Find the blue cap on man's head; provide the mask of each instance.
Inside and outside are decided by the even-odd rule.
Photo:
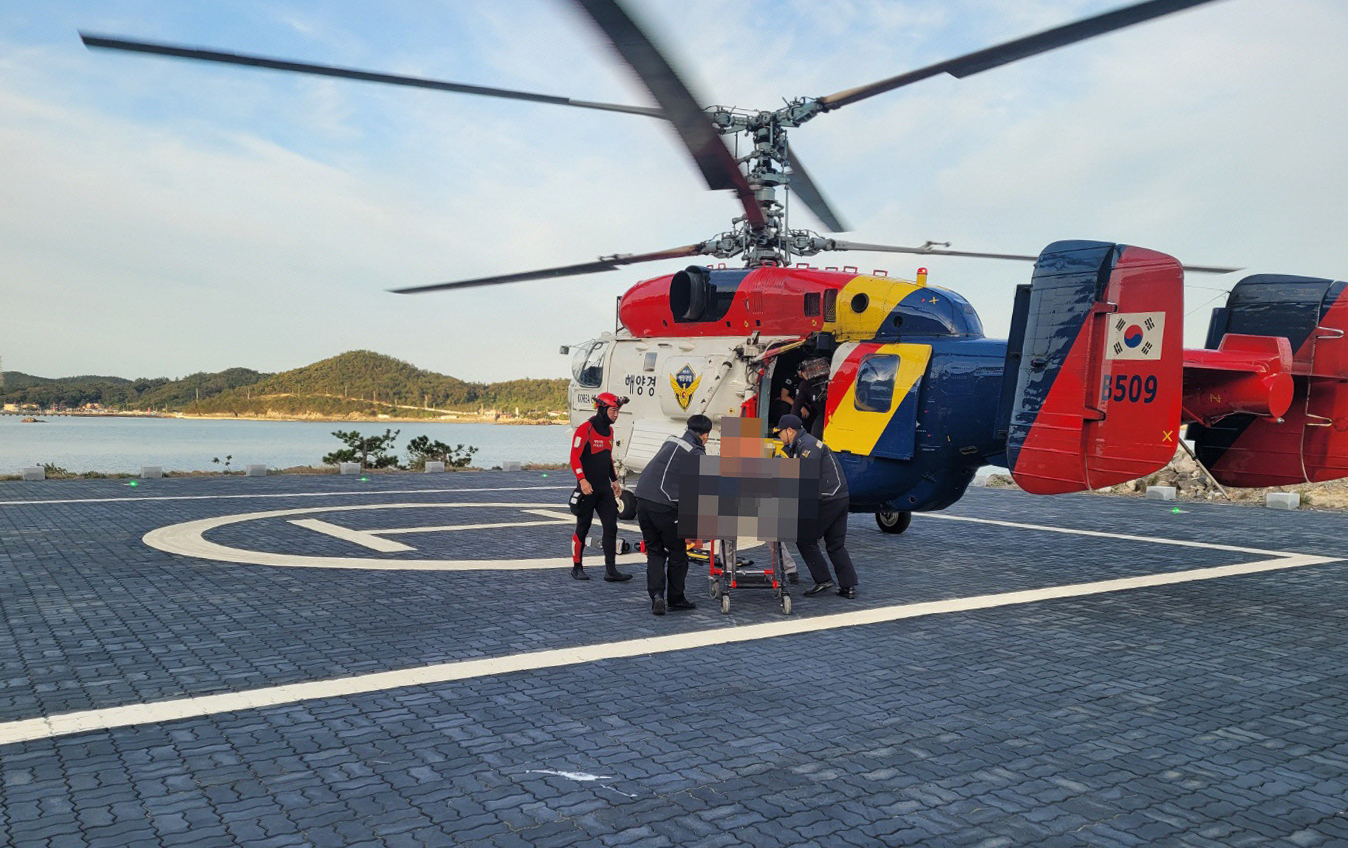
[[[803,422],[799,416],[792,414],[786,414],[780,418],[775,429],[779,432],[784,429],[803,430]]]

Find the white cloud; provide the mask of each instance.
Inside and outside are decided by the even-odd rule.
[[[666,127],[651,119],[519,102],[374,86],[83,50],[74,27],[595,100],[645,104],[647,96],[604,48],[592,28],[562,1],[388,3],[377,17],[352,4],[240,2],[210,11],[127,0],[62,0],[42,18],[0,12],[0,161],[21,162],[0,188],[0,263],[6,272],[6,315],[14,325],[42,328],[4,337],[6,367],[51,376],[99,371],[139,376],[245,366],[280,371],[352,348],[375,348],[424,367],[475,380],[567,373],[556,348],[612,327],[614,297],[634,281],[679,267],[677,262],[588,277],[415,297],[388,296],[385,288],[588,261],[601,254],[645,251],[697,241],[724,229],[737,208],[726,193],[709,193]],[[938,78],[824,115],[794,133],[793,144],[860,241],[907,244],[950,239],[957,248],[1032,253],[1056,238],[1102,238],[1142,244],[1197,262],[1248,264],[1252,269],[1344,276],[1337,243],[1348,217],[1348,167],[1337,148],[1348,120],[1348,62],[1339,47],[1348,35],[1348,10],[1330,0],[1224,1],[963,80]],[[826,94],[1113,7],[1113,0],[1003,4],[985,0],[783,0],[767,3],[642,0],[637,12],[655,25],[696,88],[716,103],[773,108],[785,97]],[[1028,266],[927,258],[934,281],[965,293],[993,333],[1004,332],[1013,284],[1028,279]],[[911,276],[917,260],[856,255],[830,259]],[[1190,344],[1206,322],[1205,309],[1191,319]],[[1221,288],[1235,279],[1207,278],[1193,283]],[[1216,293],[1195,288],[1191,304]]]

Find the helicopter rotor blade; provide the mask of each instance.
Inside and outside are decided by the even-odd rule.
[[[1147,0],[1138,3],[948,60],[883,80],[818,98],[819,105],[827,111],[943,73],[961,78],[1103,34],[1206,3],[1213,0]]]
[[[602,31],[623,60],[629,65],[661,107],[712,190],[733,190],[742,204],[751,228],[760,229],[766,225],[766,218],[744,174],[704,109],[673,67],[651,39],[615,0],[575,0]]]
[[[810,210],[830,232],[846,232],[849,228],[827,202],[818,188],[796,156],[788,144],[787,151],[788,163],[792,171],[789,188]]]
[[[860,251],[898,253],[922,255],[933,255],[1014,260],[1036,261],[1038,256],[1026,255],[957,251],[937,248],[927,245],[920,247],[909,247],[830,240],[829,249],[841,251]]]
[[[665,113],[658,108],[588,101],[549,95],[347,68],[271,58],[262,56],[204,49],[79,33],[86,47],[142,53],[193,60],[238,65],[320,76],[332,77],[418,88],[545,103],[641,115],[665,119]]]
[[[830,249],[841,251],[853,250],[859,251],[899,253],[919,255],[932,255],[1036,262],[1039,257],[1034,255],[1025,255],[962,251],[936,248],[929,245],[918,247],[910,247],[874,244],[830,240]],[[1244,269],[1230,267],[1195,265],[1182,265],[1183,269],[1188,272],[1221,274],[1237,272]]]
[[[394,293],[413,294],[452,289],[495,285],[541,279],[580,275],[616,270],[620,267],[637,263],[707,254],[705,242],[642,254],[619,254],[600,258],[596,261],[527,272],[424,285],[390,290]]]

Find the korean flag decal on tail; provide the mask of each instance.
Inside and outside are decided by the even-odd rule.
[[[1111,315],[1105,349],[1105,358],[1111,360],[1161,360],[1165,312],[1142,312],[1138,313],[1115,313]]]

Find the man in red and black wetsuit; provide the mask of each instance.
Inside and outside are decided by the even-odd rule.
[[[616,552],[618,508],[617,500],[621,492],[612,458],[612,425],[626,400],[606,391],[595,398],[596,414],[578,427],[572,441],[571,468],[575,474],[583,497],[577,509],[577,523],[572,542],[572,578],[580,580],[589,580],[582,566],[582,551],[595,511],[599,516],[602,527],[602,545],[605,561],[605,580],[611,582],[629,581],[633,575],[619,572],[616,567]]]

